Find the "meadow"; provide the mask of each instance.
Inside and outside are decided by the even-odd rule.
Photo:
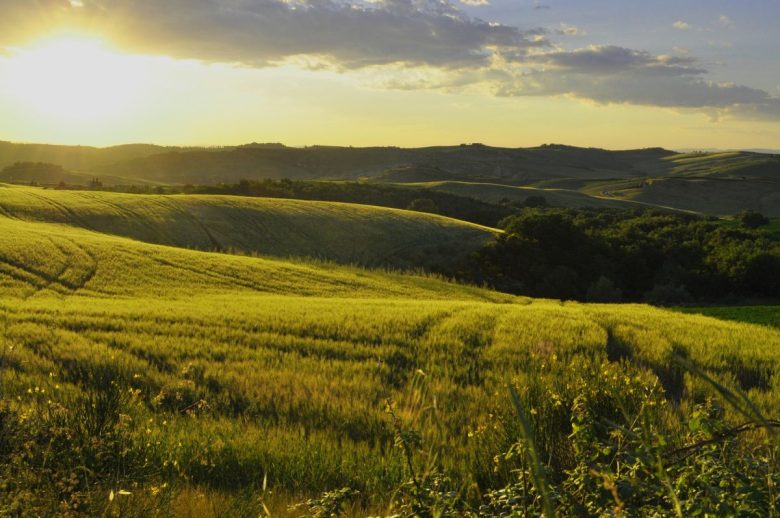
[[[675,308],[679,311],[686,313],[706,315],[725,320],[730,320],[740,322],[746,322],[780,328],[780,306],[772,305],[753,305],[751,306],[715,306],[693,307],[685,307]]]
[[[326,516],[339,507],[350,515],[453,516],[544,514],[548,500],[560,515],[648,513],[690,515],[696,510],[716,514],[771,515],[778,507],[777,441],[760,423],[780,415],[780,330],[769,327],[672,312],[643,305],[585,304],[515,297],[430,276],[269,257],[242,256],[164,246],[81,228],[80,224],[42,222],[36,211],[9,210],[6,196],[2,205],[16,218],[0,217],[0,515],[205,516]],[[744,423],[746,411],[752,417],[746,433],[718,435]],[[700,455],[684,455],[691,444]]]
[[[165,196],[83,191],[66,191],[6,185],[0,184],[0,214],[16,219],[64,224],[145,242],[193,249],[283,257],[308,257],[341,263],[402,268],[418,268],[454,261],[490,241],[498,230],[437,215],[356,204],[231,196],[185,195]]]

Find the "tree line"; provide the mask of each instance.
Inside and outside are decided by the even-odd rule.
[[[762,229],[763,220],[754,213],[741,215],[739,226],[728,225],[722,220],[656,210],[526,208],[499,223],[505,232],[493,243],[479,250],[457,274],[461,278],[490,285],[502,291],[533,296],[601,302],[644,301],[655,303],[679,303],[712,300],[780,297],[780,244],[771,233]]]

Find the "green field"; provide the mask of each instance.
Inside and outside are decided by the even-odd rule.
[[[780,217],[780,182],[772,178],[722,178],[714,177],[670,177],[649,179],[644,181],[629,181],[625,180],[589,183],[582,191],[594,196],[640,203],[650,206],[661,206],[718,216],[730,216],[746,210],[753,210],[773,218]]]
[[[719,319],[758,324],[780,328],[780,306],[764,305],[759,306],[744,306],[700,307],[690,307],[676,308],[681,312],[693,314],[700,314],[714,317]]]
[[[633,436],[653,429],[665,442],[650,440],[659,463],[668,451],[707,438],[707,428],[691,426],[706,413],[723,424],[738,424],[746,418],[712,385],[681,369],[674,358],[687,357],[732,391],[745,392],[762,415],[780,416],[780,331],[774,328],[677,313],[642,305],[593,305],[514,297],[438,279],[322,263],[234,255],[166,246],[198,234],[190,218],[177,219],[182,210],[195,215],[218,240],[251,232],[255,225],[279,226],[302,219],[326,225],[311,230],[307,251],[297,235],[276,229],[276,250],[293,250],[284,240],[288,235],[301,256],[315,256],[321,242],[363,250],[396,233],[428,229],[415,243],[457,235],[485,239],[492,231],[439,217],[337,204],[179,196],[141,197],[3,187],[0,197],[0,323],[0,514],[77,514],[117,516],[298,516],[287,505],[345,486],[361,492],[349,505],[354,515],[391,513],[390,504],[403,504],[411,471],[417,483],[430,485],[435,503],[458,499],[449,516],[474,512],[489,492],[519,481],[516,469],[529,470],[523,456],[503,455],[518,441],[519,425],[506,386],[511,383],[528,409],[537,452],[549,471],[551,483],[560,483],[560,514],[568,514],[579,493],[564,483],[565,473],[584,469],[584,481],[600,499],[589,503],[588,514],[602,514],[612,508],[610,492],[579,463],[583,445],[610,440],[630,444]],[[616,473],[633,485],[644,476],[672,492],[623,494],[625,502],[643,501],[670,512],[676,505],[686,515],[706,504],[718,515],[743,497],[717,504],[715,487],[746,471],[754,475],[746,484],[769,490],[746,494],[744,508],[766,510],[776,505],[777,451],[760,430],[691,458],[634,475]],[[593,430],[594,437],[577,443],[577,430]],[[586,416],[596,416],[600,425],[584,426]],[[525,502],[538,510],[538,492]],[[378,222],[388,227],[356,233]],[[691,473],[710,469],[691,481]],[[593,452],[594,464],[605,454]]]
[[[104,233],[122,236],[146,242],[209,251],[226,251],[280,257],[309,257],[342,263],[401,268],[416,268],[454,261],[491,240],[497,231],[492,229],[440,216],[408,211],[341,203],[221,196],[182,195],[178,196],[144,195],[83,191],[67,191],[0,185],[0,214],[25,220],[67,224]]]
[[[571,208],[582,208],[586,207],[628,209],[640,207],[641,205],[630,201],[606,199],[593,196],[573,190],[564,189],[525,187],[520,187],[489,183],[445,181],[438,182],[414,183],[405,185],[428,188],[433,190],[461,196],[466,196],[493,203],[506,200],[523,202],[530,197],[544,197],[549,204],[556,207]]]

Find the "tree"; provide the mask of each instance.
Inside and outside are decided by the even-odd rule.
[[[409,210],[421,212],[432,213],[439,213],[439,208],[434,201],[428,198],[420,198],[412,201],[407,208]]]
[[[622,298],[622,290],[616,287],[613,281],[602,275],[597,281],[590,285],[586,294],[586,300],[589,302],[600,302],[605,303],[610,302],[620,302]]]
[[[520,207],[536,208],[549,207],[549,204],[544,196],[530,196],[524,200]]]
[[[742,225],[747,228],[754,229],[764,226],[768,225],[770,221],[767,217],[760,213],[752,210],[746,210],[739,214],[738,217],[739,220]]]

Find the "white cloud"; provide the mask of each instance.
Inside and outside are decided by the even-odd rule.
[[[582,30],[575,26],[567,24],[562,22],[556,30],[555,28],[555,33],[560,35],[573,36],[583,36],[587,34],[586,32]]]
[[[461,3],[466,5],[473,6],[486,6],[490,5],[490,0],[460,0]]]
[[[680,20],[676,21],[672,25],[675,29],[682,30],[687,30],[692,28],[692,26],[687,22]]]
[[[129,51],[260,68],[292,63],[312,69],[337,70],[386,89],[439,89],[450,92],[466,90],[505,96],[570,96],[600,103],[624,103],[696,110],[746,117],[780,117],[780,95],[742,85],[707,82],[707,70],[684,49],[675,49],[675,56],[609,45],[598,45],[566,51],[549,38],[551,34],[574,36],[583,33],[576,27],[562,23],[556,30],[528,29],[468,17],[454,0],[165,0],[78,0],[82,7],[74,7],[74,0],[0,0],[0,48],[13,45],[29,35],[30,27],[82,25],[98,30],[105,27],[117,44]],[[673,25],[681,29],[693,28],[689,23],[680,20]],[[472,6],[482,0],[466,0]]]
[[[725,15],[721,15],[719,18],[718,22],[721,26],[726,27],[733,27],[733,22],[729,17]]]

